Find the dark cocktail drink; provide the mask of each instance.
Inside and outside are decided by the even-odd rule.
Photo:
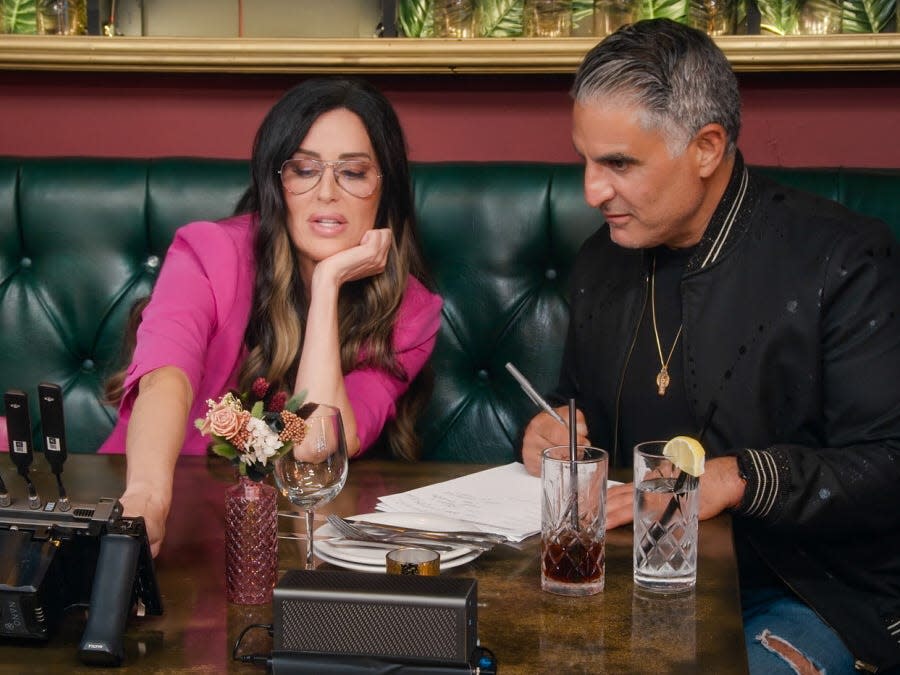
[[[563,537],[542,546],[542,569],[545,576],[558,582],[569,583],[603,582],[605,564],[604,547],[604,539],[584,542],[568,533]]]

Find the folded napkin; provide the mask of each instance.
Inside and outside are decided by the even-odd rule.
[[[502,534],[517,542],[541,531],[541,478],[528,474],[521,463],[514,462],[509,464],[405,492],[381,497],[376,507],[378,511],[425,513],[469,521],[485,531]]]

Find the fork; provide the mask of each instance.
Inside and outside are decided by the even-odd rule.
[[[455,547],[430,541],[426,538],[412,537],[397,533],[372,534],[333,514],[329,514],[326,518],[327,522],[346,538],[362,541],[375,542],[415,543],[425,548],[431,547],[435,550],[442,550],[445,546],[448,550]],[[454,540],[460,546],[486,551],[493,547],[489,542],[464,541]]]
[[[324,540],[331,546],[342,548],[346,547],[351,548],[366,548],[388,550],[396,549],[399,542],[360,540],[348,538],[342,535]],[[278,532],[278,539],[295,540],[306,540],[306,535],[290,532]],[[441,552],[448,552],[458,547],[430,542],[424,545],[433,550]]]
[[[490,532],[457,530],[439,531],[428,530],[414,527],[405,527],[373,522],[359,518],[350,520],[343,519],[351,524],[367,531],[371,534],[380,534],[384,532],[401,536],[408,536],[450,541],[478,543],[493,545],[503,544],[508,545],[512,543],[509,538],[504,535]]]

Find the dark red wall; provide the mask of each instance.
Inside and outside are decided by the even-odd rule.
[[[177,155],[234,158],[247,158],[255,131],[267,108],[300,76],[22,72],[0,72],[0,154],[35,156],[79,155],[152,157]],[[739,75],[744,101],[744,125],[740,144],[750,164],[796,166],[900,167],[900,72],[841,73],[767,73]],[[472,160],[574,161],[569,132],[568,76],[378,76],[370,78],[394,101],[407,133],[412,159],[421,161]]]

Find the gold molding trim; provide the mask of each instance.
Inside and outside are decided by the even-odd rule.
[[[354,73],[359,74],[572,73],[596,38],[541,39],[281,39],[241,38],[81,37],[2,35],[0,39],[0,70],[193,72],[204,73]],[[737,71],[900,70],[900,33],[789,37],[749,36],[729,36],[716,39]]]

